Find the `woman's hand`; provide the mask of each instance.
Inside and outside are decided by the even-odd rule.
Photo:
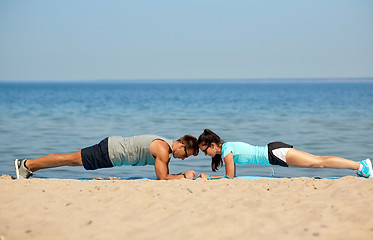
[[[198,177],[198,178],[207,179],[208,177],[208,175],[203,173],[201,173]]]

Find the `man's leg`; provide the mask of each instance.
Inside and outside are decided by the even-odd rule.
[[[67,154],[51,154],[43,157],[30,160],[26,160],[25,166],[33,172],[41,169],[57,167],[62,166],[82,166],[81,150],[78,151],[73,153]]]

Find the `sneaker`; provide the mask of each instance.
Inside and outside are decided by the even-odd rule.
[[[16,159],[14,163],[17,177],[17,179],[27,179],[32,176],[33,176],[33,172],[25,166],[26,159]]]
[[[372,164],[370,159],[367,159],[359,162],[363,165],[363,167],[361,171],[357,171],[357,174],[359,177],[372,178],[373,176]]]

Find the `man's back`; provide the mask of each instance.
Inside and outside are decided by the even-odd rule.
[[[151,165],[155,165],[155,159],[152,155],[150,150],[150,146],[153,141],[159,139],[165,141],[169,145],[170,149],[172,149],[172,145],[173,141],[159,136],[153,135],[141,135],[137,136],[129,137],[126,138],[118,136],[109,137],[108,146],[109,157],[114,166],[129,165],[138,166]],[[172,156],[172,151],[171,151],[170,156]]]

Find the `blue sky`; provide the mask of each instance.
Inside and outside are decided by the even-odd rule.
[[[330,78],[373,77],[373,0],[312,0],[307,1],[293,0],[223,1],[219,0],[157,1],[118,1],[70,0],[58,1],[38,0],[28,1],[0,0],[0,80],[11,81],[23,80],[62,81],[114,79],[220,79],[283,78]]]

